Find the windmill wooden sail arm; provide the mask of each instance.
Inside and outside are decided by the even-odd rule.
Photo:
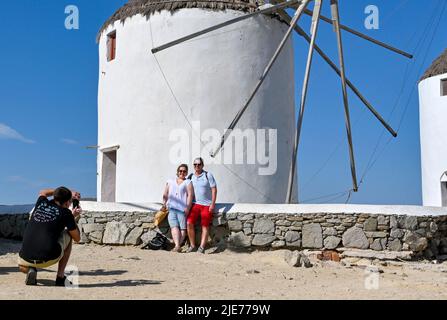
[[[342,24],[340,24],[340,29],[357,36],[363,39],[371,42],[382,47],[411,59],[413,58],[413,55],[400,49],[373,38],[358,31],[354,30],[354,29]],[[333,25],[333,21],[329,18],[322,15],[320,15],[320,19],[325,22]],[[311,16],[314,14],[311,10],[305,10],[304,14]],[[276,1],[271,1],[274,2]]]
[[[261,77],[257,83],[254,90],[250,95],[246,103],[239,111],[236,116],[233,120],[227,130],[233,130],[255,96],[261,86],[265,80],[285,45],[290,37],[295,25],[301,17],[306,7],[307,7],[311,0],[303,0],[299,7],[296,11],[289,27],[278,47],[270,60]],[[212,154],[214,158],[222,148],[228,136],[224,135],[221,143]]]
[[[294,146],[292,154],[291,163],[291,167],[289,172],[288,191],[286,198],[287,204],[292,202],[293,185],[295,181],[296,166],[298,149],[299,145],[304,114],[306,102],[311,69],[312,65],[315,43],[318,31],[319,23],[323,0],[315,0],[314,13],[312,17],[311,33],[312,37],[309,42],[309,48],[306,67],[302,92],[299,112],[294,142]]]
[[[253,17],[262,14],[270,14],[275,12],[280,9],[284,9],[303,2],[299,0],[289,0],[266,8],[244,15],[204,29],[172,41],[154,48],[150,51],[154,54],[158,52],[192,39],[208,33],[222,28],[239,22]]]
[[[355,94],[363,103],[369,110],[380,122],[384,127],[393,137],[397,137],[397,133],[384,119],[380,114],[363,95],[351,81],[346,77],[346,82],[347,84]],[[341,75],[340,70],[335,64],[322,50],[319,46],[315,44],[314,48],[317,52],[326,62],[337,74],[339,76]],[[307,42],[310,42],[310,37],[306,33],[301,27],[297,26],[296,31],[299,35],[303,37]]]
[[[340,18],[339,13],[338,0],[331,0],[331,10],[334,28],[337,40],[339,56],[339,60],[341,75],[341,80],[343,97],[343,101],[345,113],[345,121],[349,151],[353,189],[354,193],[358,191],[358,185],[356,171],[355,159],[353,143],[352,138],[352,133],[351,124],[346,81],[344,55],[342,39],[340,25]]]
[[[414,57],[412,54],[400,49],[381,41],[371,37],[352,28],[342,24],[340,24],[340,29],[363,39],[371,42],[375,44],[384,48],[411,59]],[[320,14],[320,18],[319,19],[327,23],[334,24],[332,19]],[[312,10],[306,9],[303,13],[311,17],[314,14]],[[270,2],[274,4],[280,2],[277,0],[270,0]],[[297,4],[290,7],[297,8]]]
[[[369,110],[393,137],[397,137],[397,133],[384,119],[379,113],[350,80],[346,77],[346,83],[350,88]],[[341,74],[340,69],[336,65],[324,52],[315,42],[314,49],[337,74],[339,77]],[[298,25],[294,27],[295,31],[309,43],[311,42],[311,37]],[[290,24],[291,18],[285,10],[279,9],[278,13],[281,17],[285,21]]]

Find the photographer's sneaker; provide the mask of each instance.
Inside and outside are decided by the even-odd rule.
[[[205,252],[205,248],[199,247],[197,251],[197,253],[199,253],[204,254]]]
[[[68,286],[72,285],[72,282],[68,280],[66,276],[62,277],[57,277],[55,282],[55,286],[60,287],[65,287],[66,285],[66,281]]]
[[[37,283],[37,269],[33,267],[30,267],[28,270],[25,281],[26,285],[36,285]]]

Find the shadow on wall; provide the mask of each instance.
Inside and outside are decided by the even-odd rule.
[[[234,206],[234,204],[216,204],[216,209],[220,211],[218,212],[226,213],[231,210]],[[223,209],[223,211],[220,210]]]
[[[125,203],[127,202],[121,204],[124,204],[131,207],[142,209],[149,211],[156,212],[161,209],[162,204],[160,203],[155,203],[160,206],[152,207],[154,206],[149,206],[141,205],[133,203]],[[221,212],[225,213],[232,209],[234,205],[235,204],[216,204],[216,209],[220,211]],[[223,209],[223,211],[220,210]]]
[[[149,211],[155,211],[155,212],[159,210],[162,206],[161,202],[156,204],[160,206],[155,207],[149,206],[140,205],[133,203],[121,203],[131,207],[142,209]]]

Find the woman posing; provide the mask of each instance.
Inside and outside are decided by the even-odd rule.
[[[163,206],[169,209],[168,221],[171,228],[171,232],[175,245],[173,251],[180,252],[182,244],[186,237],[187,231],[187,217],[192,206],[192,202],[194,195],[193,187],[191,181],[186,179],[188,172],[188,166],[185,164],[181,164],[177,170],[177,177],[168,180],[166,184],[163,196]]]

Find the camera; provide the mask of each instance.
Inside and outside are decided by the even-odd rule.
[[[79,208],[80,204],[80,201],[77,199],[73,199],[73,209]]]

